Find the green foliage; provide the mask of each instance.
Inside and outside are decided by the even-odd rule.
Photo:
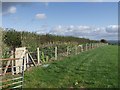
[[[44,48],[40,48],[40,51],[45,53],[44,54],[44,55],[49,57],[49,59],[53,57],[54,57],[54,47],[46,47]]]
[[[2,57],[3,58],[9,58],[11,55],[7,52],[9,51],[4,51]]]
[[[14,29],[10,29],[9,31],[9,29],[4,33],[3,38],[3,42],[7,45],[13,49],[16,47],[22,46],[21,45],[21,36],[20,32],[15,31]]]
[[[46,62],[48,62],[49,58],[50,57],[46,56]]]
[[[60,36],[48,34],[44,35],[37,34],[32,32],[23,32],[25,31],[20,32],[16,31],[13,29],[7,29],[4,31],[3,40],[10,48],[11,46],[14,47],[24,46],[28,48],[29,48],[30,51],[35,51],[37,47],[39,47],[49,44],[47,45],[52,44],[65,44],[63,43],[71,45],[74,44],[74,45],[79,44],[94,42],[98,42],[98,41],[86,39],[85,38],[81,38],[70,36]]]
[[[101,39],[100,42],[104,43],[108,43],[107,42],[105,39]]]

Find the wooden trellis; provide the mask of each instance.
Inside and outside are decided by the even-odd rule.
[[[0,69],[1,71],[0,76],[1,80],[0,83],[1,83],[0,86],[1,84],[0,88],[5,90],[8,89],[12,89],[21,88],[22,90],[23,86],[24,74],[24,58],[8,58],[6,59],[0,59],[1,62],[7,61],[10,63],[6,63],[8,64],[4,67],[1,65]],[[12,64],[13,61],[20,60],[21,59],[22,61],[22,71],[20,73],[16,74],[15,73],[14,71],[14,75],[12,72],[12,69],[14,69],[15,72],[17,67],[21,68],[18,66],[16,66]],[[8,69],[11,69],[9,72]]]
[[[21,48],[16,48],[15,53],[15,57],[14,59],[12,54],[10,57],[11,58],[1,59],[0,60],[0,61],[4,63],[2,65],[1,63],[0,69],[1,73],[0,71],[0,77],[1,79],[0,84],[0,88],[5,90],[6,89],[10,89],[21,88],[23,87],[24,71],[28,68],[30,63],[29,62],[30,60],[35,67],[36,65],[31,55],[27,50],[26,47],[19,47]]]

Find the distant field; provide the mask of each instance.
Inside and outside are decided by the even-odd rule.
[[[110,46],[110,45],[108,46],[100,47],[96,49],[91,50],[86,52],[81,53],[78,55],[71,57],[65,58],[64,60],[56,61],[52,62],[48,67],[44,67],[38,66],[40,67],[34,67],[32,70],[28,71],[25,72],[25,77],[24,88],[80,88],[114,88],[118,87],[118,47],[116,46]]]

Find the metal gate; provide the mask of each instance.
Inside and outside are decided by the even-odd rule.
[[[16,89],[17,88],[22,89],[23,87],[24,73],[24,58],[20,59],[21,58],[9,58],[5,59],[0,59],[1,64],[0,67],[0,80],[1,78],[0,83],[0,89],[4,90],[9,89]],[[18,60],[23,60],[22,66],[15,66],[15,61]],[[20,73],[16,74],[16,68],[20,68],[21,69],[22,67],[22,72],[18,72]]]

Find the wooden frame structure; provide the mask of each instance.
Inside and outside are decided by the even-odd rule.
[[[5,59],[0,59],[1,62],[8,61],[6,66],[5,67],[1,66],[0,68],[1,70],[0,77],[2,80],[0,82],[1,83],[0,86],[1,84],[0,88],[5,90],[6,89],[12,89],[21,88],[22,90],[23,86],[24,74],[24,58],[20,58],[23,60],[22,67],[22,72],[17,75],[12,73],[13,72],[11,72],[13,68],[14,69],[18,66],[13,65],[12,62],[21,59],[19,58],[7,58]],[[7,71],[8,69],[9,67],[11,70],[11,71]]]

